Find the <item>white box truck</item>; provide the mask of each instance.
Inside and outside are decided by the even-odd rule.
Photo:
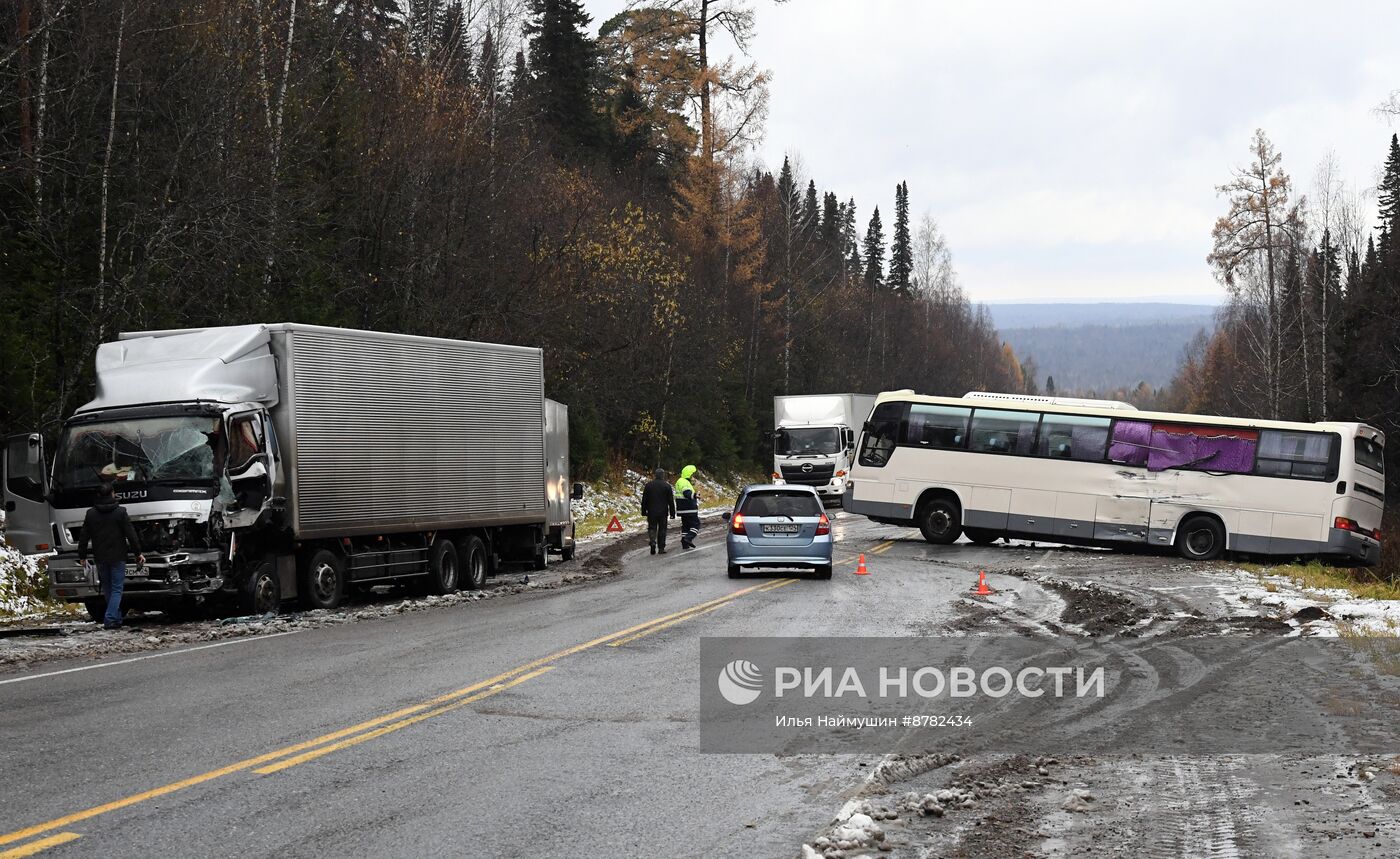
[[[170,610],[222,597],[235,599],[247,612],[275,611],[284,599],[298,598],[308,608],[334,608],[352,589],[405,579],[434,594],[482,584],[504,562],[519,562],[543,568],[551,551],[571,558],[575,539],[568,502],[582,495],[582,485],[568,485],[567,407],[545,399],[541,349],[292,324],[275,324],[127,333],[97,349],[97,396],[65,422],[50,471],[39,434],[12,437],[6,447],[7,474],[24,493],[7,493],[11,535],[31,552],[49,550],[52,595],[101,613],[96,576],[76,560],[84,515],[103,481],[112,482],[138,533],[147,563],[129,567],[124,602]]]
[[[778,396],[774,397],[774,460],[772,477],[775,481],[812,486],[825,499],[840,499],[844,492],[847,478],[854,460],[856,438],[874,406],[875,396],[845,393]]]

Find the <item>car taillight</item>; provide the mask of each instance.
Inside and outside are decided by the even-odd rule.
[[[744,522],[744,518],[742,513],[735,513],[731,520],[731,533],[741,535],[746,535],[746,530]]]
[[[816,536],[829,535],[831,532],[830,522],[827,516],[823,513],[820,517],[816,530]]]

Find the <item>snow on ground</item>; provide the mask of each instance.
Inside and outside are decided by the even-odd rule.
[[[620,481],[595,483],[587,485],[584,499],[572,502],[572,508],[581,544],[612,536],[604,530],[612,516],[617,515],[624,529],[624,534],[645,531],[646,524],[640,510],[640,494],[643,487],[651,478],[628,468]],[[742,488],[755,480],[739,474],[724,475],[716,481],[703,471],[694,482],[702,502],[701,517],[709,517],[730,509]],[[678,518],[670,530],[678,532],[679,524]],[[675,474],[669,477],[674,482]]]
[[[35,595],[43,592],[47,587],[47,578],[41,570],[37,559],[22,554],[0,540],[0,618],[9,618],[35,614],[50,610],[53,606]]]
[[[1266,574],[1256,575],[1241,568],[1220,574],[1226,580],[1220,590],[1223,597],[1236,604],[1252,604],[1260,606],[1265,612],[1296,623],[1300,634],[1334,638],[1340,634],[1338,623],[1346,624],[1358,634],[1380,636],[1400,636],[1400,600],[1387,600],[1360,598],[1343,589],[1307,587],[1287,576]]]

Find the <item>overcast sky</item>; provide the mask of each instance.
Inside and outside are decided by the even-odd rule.
[[[1317,165],[1332,149],[1349,183],[1373,187],[1393,128],[1373,110],[1400,82],[1400,2],[1057,2],[970,2],[966,0],[755,0],[758,30],[749,54],[772,74],[770,119],[757,157],[776,172],[785,153],[796,153],[820,189],[855,198],[862,228],[877,203],[889,235],[896,182],[908,180],[914,214],[931,211],[947,235],[963,284],[974,301],[1221,296],[1206,262],[1212,225],[1225,206],[1215,191],[1246,158],[1250,135],[1259,126],[1271,136],[1299,190],[1310,190]],[[588,0],[595,28],[625,4],[619,0]]]

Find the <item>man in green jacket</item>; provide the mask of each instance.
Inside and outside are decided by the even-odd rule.
[[[700,530],[699,498],[690,479],[699,471],[695,465],[687,465],[681,470],[680,477],[675,484],[675,508],[681,519],[681,545],[684,550],[695,549],[695,538]]]

